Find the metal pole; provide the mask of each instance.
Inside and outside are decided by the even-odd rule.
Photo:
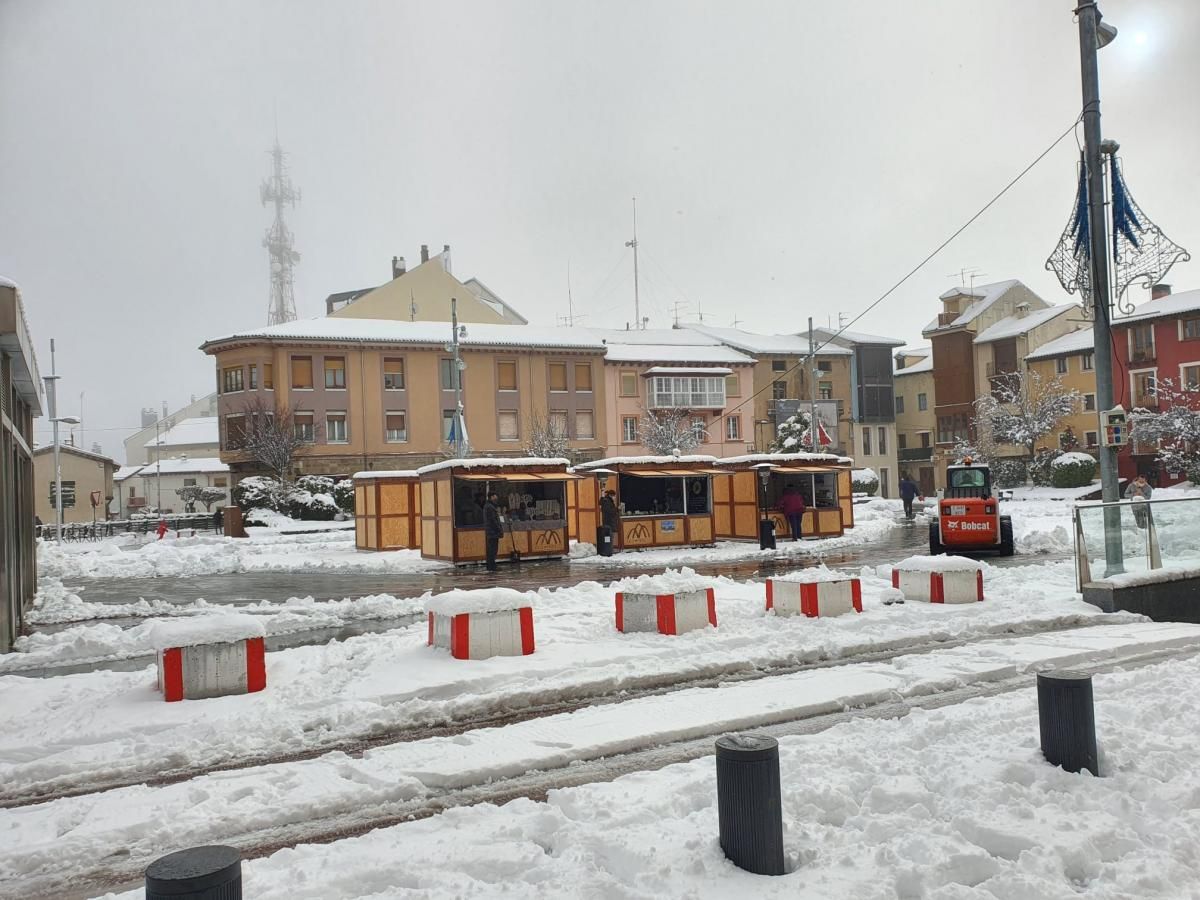
[[[156,421],[155,425],[156,433],[156,482],[157,498],[156,502],[158,515],[162,517],[161,496],[161,439],[159,435],[160,427],[160,422]]]
[[[454,423],[455,437],[455,458],[461,458],[463,454],[463,432],[464,422],[461,383],[459,333],[456,298],[451,298],[453,361],[453,380],[455,395],[455,419]]]
[[[63,519],[60,450],[60,425],[57,414],[56,387],[57,380],[55,354],[55,341],[51,338],[50,345],[51,353],[52,375],[46,378],[48,393],[48,403],[53,429],[53,458],[55,474],[55,526],[56,539],[61,546]]]
[[[1083,112],[1090,235],[1090,279],[1093,309],[1094,357],[1098,410],[1110,410],[1114,404],[1112,345],[1110,322],[1107,224],[1104,206],[1104,174],[1101,162],[1101,132],[1097,50],[1100,13],[1094,0],[1083,0],[1075,11],[1078,19],[1080,48]],[[1104,512],[1105,534],[1106,576],[1124,571],[1119,507],[1106,507]],[[1099,450],[1102,498],[1106,503],[1119,501],[1118,448],[1102,446]]]
[[[810,450],[815,453],[819,443],[819,435],[820,429],[817,417],[817,385],[815,373],[816,366],[815,355],[815,338],[813,330],[813,319],[809,316],[808,323],[809,337],[808,378],[810,382],[810,399],[811,403],[810,414]]]
[[[636,196],[633,199],[633,238],[624,245],[627,247],[632,247],[633,251],[635,286],[635,329],[642,329],[643,325],[640,313],[640,304],[638,258],[638,244],[636,228]]]

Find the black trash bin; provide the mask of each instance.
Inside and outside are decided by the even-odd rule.
[[[760,519],[760,550],[772,550],[776,549],[775,527],[774,521],[769,518]]]
[[[597,551],[600,556],[609,557],[613,556],[613,531],[609,526],[600,525],[597,529],[597,536],[596,541]]]
[[[228,846],[212,845],[182,850],[157,859],[145,871],[145,895],[148,900],[242,900],[241,855],[237,849]]]

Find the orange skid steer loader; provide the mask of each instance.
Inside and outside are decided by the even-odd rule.
[[[963,464],[949,466],[947,472],[947,486],[943,497],[938,504],[938,515],[930,524],[929,538],[930,554],[990,552],[1003,556],[1011,556],[1015,552],[1011,517],[999,514],[999,501],[993,494],[989,468],[985,465],[974,464],[968,459]]]

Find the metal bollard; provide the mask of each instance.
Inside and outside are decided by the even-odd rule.
[[[1041,747],[1045,760],[1074,774],[1086,769],[1098,776],[1097,751],[1092,679],[1090,675],[1067,671],[1038,674],[1037,683]]]
[[[145,875],[145,900],[242,900],[241,855],[237,849],[221,845],[210,845],[178,851],[155,860],[147,869]]]
[[[720,845],[727,858],[740,868],[761,875],[785,875],[782,829],[781,794],[778,742],[765,734],[723,735],[716,742],[716,760]]]
[[[776,541],[774,521],[768,518],[765,518],[760,521],[759,538],[760,536],[760,550],[773,550],[777,548]]]
[[[598,555],[604,557],[611,557],[613,554],[613,529],[607,526],[602,525],[597,528],[597,541],[596,543]]]

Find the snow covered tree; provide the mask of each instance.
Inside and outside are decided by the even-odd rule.
[[[300,409],[289,404],[278,407],[257,398],[244,404],[244,428],[241,436],[229,440],[230,448],[242,451],[266,468],[280,483],[289,481],[295,459],[307,450],[318,437],[315,423],[298,427],[295,415]]]
[[[1037,442],[1044,436],[1055,432],[1060,422],[1077,411],[1082,401],[1082,395],[1077,391],[1066,388],[1058,377],[1046,381],[1035,371],[1022,371],[994,379],[991,392],[975,400],[975,425],[981,441],[997,445],[1014,445],[1023,448],[1028,460],[1033,461]]]
[[[810,416],[802,410],[786,419],[778,426],[775,438],[770,447],[770,452],[783,453],[796,453],[811,449],[811,437],[809,433]]]
[[[221,500],[225,499],[225,491],[219,488],[204,486],[185,486],[174,491],[186,505],[193,509],[196,502],[203,503],[206,511],[211,511],[212,504]]]
[[[676,452],[684,454],[696,449],[702,442],[703,434],[693,427],[692,418],[684,409],[669,408],[644,412],[639,423],[638,431],[640,441],[653,455],[668,456]]]
[[[569,437],[561,427],[555,425],[551,419],[540,412],[535,411],[530,419],[527,442],[525,446],[527,456],[541,458],[561,458],[566,456],[569,448]]]
[[[1158,402],[1157,409],[1136,408],[1130,412],[1130,439],[1139,443],[1157,445],[1157,457],[1167,471],[1185,473],[1190,481],[1200,484],[1200,388],[1189,385],[1180,387],[1167,378],[1156,383],[1155,395]]]
[[[355,512],[355,497],[354,482],[350,479],[341,479],[334,484],[333,495],[335,501],[339,508],[344,512],[351,515]]]

